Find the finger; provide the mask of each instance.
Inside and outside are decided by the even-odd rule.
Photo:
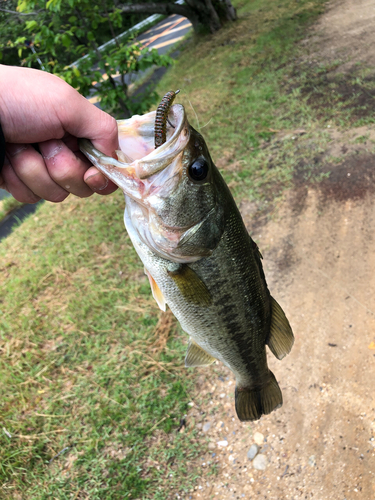
[[[75,97],[75,111],[73,114],[67,107],[63,108],[64,115],[60,118],[66,129],[72,136],[90,139],[94,146],[108,156],[114,156],[115,150],[119,149],[118,136],[118,127],[115,119],[90,103],[82,96],[78,94]]]
[[[38,144],[49,174],[52,179],[62,188],[71,193],[82,198],[88,197],[92,195],[93,191],[84,181],[84,174],[91,165],[88,161],[75,154],[62,140],[50,140]]]
[[[22,68],[0,65],[0,100],[2,127],[6,141],[13,143],[36,143],[52,139],[61,139],[67,131],[73,136],[90,139],[95,146],[105,154],[111,156],[118,147],[118,136],[116,120],[106,113],[93,105],[69,85],[60,78],[49,73],[29,68]]]
[[[115,184],[104,176],[97,168],[91,167],[86,171],[84,178],[85,182],[89,185],[92,190],[99,194],[103,195],[107,195],[112,193],[118,188]]]
[[[0,189],[7,190],[6,184],[3,176],[0,170]],[[3,164],[5,165],[6,157],[5,155]]]
[[[77,138],[69,134],[66,134],[63,139],[64,142],[74,153],[88,164],[90,168],[87,170],[84,176],[84,180],[93,192],[103,195],[107,195],[112,193],[118,189],[118,188],[113,182],[109,180],[96,168],[91,165],[83,153],[80,151]]]
[[[19,144],[12,144],[8,143],[6,148],[9,160],[16,175],[34,194],[46,200],[53,202],[61,202],[67,197],[69,193],[61,187],[51,178],[49,174],[43,158],[36,150],[29,145]]]
[[[28,203],[33,204],[39,201],[41,198],[34,194],[18,177],[14,171],[6,155],[2,171],[2,176],[0,177],[0,187],[7,190],[18,201],[24,203]],[[2,185],[1,182],[1,178],[2,177]]]

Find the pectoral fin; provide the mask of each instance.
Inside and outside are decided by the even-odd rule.
[[[159,287],[151,275],[145,267],[144,271],[147,276],[149,280],[152,292],[152,294],[158,305],[161,310],[165,312],[166,310],[166,302],[164,297]]]
[[[190,340],[185,360],[185,367],[192,367],[207,366],[211,364],[215,361],[215,358],[210,355],[191,339]]]
[[[168,271],[168,275],[172,278],[182,295],[188,303],[190,303],[202,306],[209,306],[212,302],[212,297],[207,287],[200,277],[187,265],[183,264],[175,271]]]
[[[270,333],[266,343],[267,343],[272,353],[279,359],[281,359],[290,352],[294,342],[294,336],[292,330],[283,310],[273,297],[271,297],[272,313]]]

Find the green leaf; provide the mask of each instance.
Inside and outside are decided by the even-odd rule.
[[[30,21],[27,21],[26,24],[26,29],[29,31],[31,31],[37,28],[38,28],[38,23],[34,20]]]
[[[26,37],[18,37],[15,41],[14,45],[24,44],[26,40]]]
[[[77,17],[75,16],[70,16],[68,20],[70,24],[71,23],[72,24],[76,22],[77,21]]]
[[[19,58],[22,58],[22,53],[23,49],[20,47],[18,50],[18,54]]]
[[[27,11],[29,7],[29,3],[28,0],[22,0],[24,1],[19,0],[17,7],[17,11],[19,12],[23,12]]]
[[[95,39],[94,35],[91,31],[87,33],[87,37],[89,41],[91,41],[95,40]]]
[[[60,10],[61,6],[61,0],[48,0],[46,4],[46,8],[49,10],[56,11],[56,12]]]
[[[72,42],[71,41],[70,37],[66,34],[68,33],[64,33],[61,37],[62,44],[67,48],[69,48],[70,47]]]

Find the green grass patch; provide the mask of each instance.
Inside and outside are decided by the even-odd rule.
[[[121,193],[108,198],[97,197],[84,201],[74,199],[57,206],[46,204],[0,246],[2,283],[0,313],[0,473],[2,498],[75,498],[126,498],[166,498],[162,485],[168,476],[169,489],[189,489],[194,460],[199,451],[194,432],[180,434],[178,429],[191,399],[192,383],[183,365],[185,345],[176,334],[177,326],[172,314],[160,312],[154,303],[140,263],[123,228],[122,215],[124,206]]]
[[[0,221],[1,221],[15,209],[20,207],[24,204],[11,197],[7,197],[2,200],[0,200]]]
[[[297,43],[306,36],[307,29],[324,9],[326,1],[288,0],[278,2],[264,1],[238,2],[239,21],[203,40],[197,39],[184,49],[183,54],[158,87],[160,96],[167,90],[181,88],[178,100],[186,107],[190,123],[204,135],[214,161],[221,169],[237,200],[256,201],[260,208],[281,195],[285,188],[292,187],[301,164],[308,165],[306,179],[319,181],[322,156],[332,139],[328,133],[327,126],[345,129],[373,122],[374,91],[373,86],[373,70],[357,66],[350,75],[334,75],[335,70],[343,61],[335,61],[328,65],[306,63],[306,45]]]

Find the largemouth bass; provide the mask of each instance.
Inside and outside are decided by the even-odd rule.
[[[294,340],[292,330],[282,309],[271,296],[267,286],[258,248],[247,232],[240,213],[226,184],[211,158],[203,137],[188,122],[183,105],[176,104],[167,108],[165,114],[165,142],[155,148],[155,112],[118,121],[119,139],[121,151],[117,152],[118,160],[105,156],[86,140],[81,140],[81,150],[97,168],[122,189],[126,197],[125,225],[134,246],[145,267],[154,297],[162,311],[168,305],[190,339],[185,361],[187,367],[208,365],[217,359],[232,370],[236,378],[235,407],[240,421],[256,420],[282,405],[282,393],[274,376],[267,366],[266,344],[277,358],[281,359],[291,350]]]

